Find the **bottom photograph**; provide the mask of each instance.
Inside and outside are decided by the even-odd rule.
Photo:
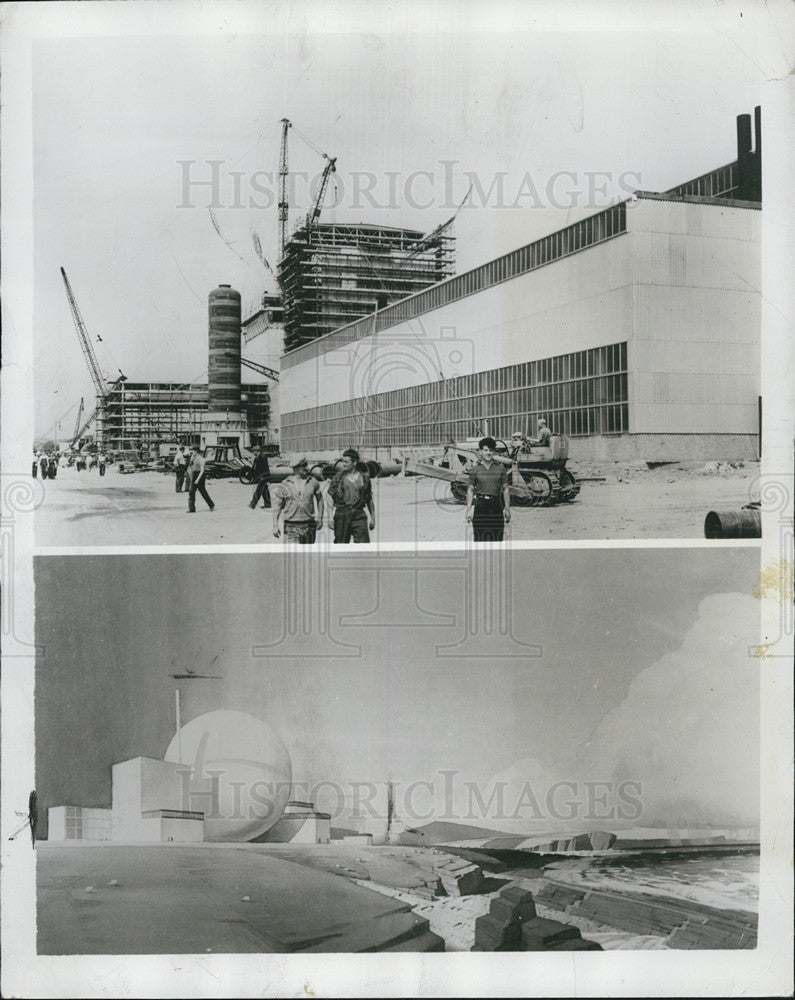
[[[757,946],[760,780],[758,548],[513,550],[371,553],[301,550],[270,554],[48,556],[36,558],[37,653],[35,699],[36,787],[31,793],[30,824],[37,865],[37,952],[44,955],[745,949]]]

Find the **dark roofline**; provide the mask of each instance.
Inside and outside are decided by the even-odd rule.
[[[755,210],[760,211],[763,206],[759,202],[715,196],[679,195],[663,192],[654,192],[637,190],[634,194],[638,199],[664,201],[668,202],[701,204]]]

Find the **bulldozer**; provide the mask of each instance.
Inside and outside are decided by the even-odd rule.
[[[580,487],[565,466],[568,458],[568,438],[564,435],[551,435],[547,445],[538,445],[526,440],[518,447],[512,450],[503,440],[496,440],[495,459],[510,468],[510,493],[512,506],[547,506],[572,500],[580,493]],[[465,504],[469,479],[466,472],[479,460],[478,439],[447,443],[440,455],[434,456],[415,454],[406,457],[405,468],[407,472],[448,481],[454,502]]]

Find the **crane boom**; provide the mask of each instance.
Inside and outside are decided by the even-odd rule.
[[[78,408],[75,424],[74,432],[72,441],[79,439],[81,430],[84,411],[84,398],[81,397]]]
[[[256,362],[240,357],[240,364],[269,378],[276,382],[279,382],[279,372],[273,369]],[[226,351],[225,355],[229,357],[238,357],[231,351]]]
[[[288,216],[289,211],[288,198],[288,146],[287,141],[288,131],[292,124],[286,117],[281,120],[282,128],[279,167],[278,238],[278,257],[281,262],[287,240]]]
[[[321,213],[326,192],[331,174],[336,171],[336,158],[329,157],[323,154],[327,158],[327,163],[322,176],[318,194],[312,209],[307,217],[307,228],[311,228],[317,221]]]
[[[78,338],[97,396],[102,397],[107,391],[107,382],[103,376],[95,353],[87,332],[85,323],[79,309],[68,278],[62,266],[60,269]]]

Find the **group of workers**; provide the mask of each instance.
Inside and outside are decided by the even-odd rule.
[[[368,543],[375,526],[375,511],[371,481],[368,469],[354,449],[347,449],[336,462],[332,478],[326,481],[323,465],[310,465],[306,455],[297,455],[290,463],[292,473],[274,487],[272,498],[270,486],[271,477],[267,455],[258,445],[251,448],[255,456],[252,468],[253,493],[249,505],[254,510],[260,505],[273,511],[273,536],[302,544],[314,544],[318,533],[326,524],[333,530],[335,543]],[[203,451],[198,445],[188,449],[180,445],[173,459],[176,492],[188,492],[188,512],[196,513],[196,494],[201,495],[211,512],[216,507],[206,488],[206,459]]]
[[[334,464],[334,472],[330,480],[326,480],[323,465],[317,464],[311,466],[305,455],[298,455],[291,460],[291,474],[275,487],[273,501],[268,503],[267,483],[262,491],[262,480],[257,483],[251,506],[256,507],[260,495],[264,495],[266,505],[272,508],[274,537],[302,544],[314,544],[318,532],[327,524],[333,531],[334,543],[370,543],[370,532],[375,528],[375,511],[372,487],[368,469],[355,449],[347,449]]]
[[[302,544],[313,544],[326,523],[333,531],[335,543],[368,543],[376,523],[372,485],[368,468],[354,448],[347,449],[335,463],[332,479],[326,480],[323,464],[310,465],[306,455],[298,455],[290,461],[291,473],[270,491],[271,476],[267,454],[261,447],[255,445],[251,479],[255,488],[248,507],[255,509],[262,503],[263,508],[272,510],[274,537]],[[543,418],[538,421],[537,437],[528,439],[520,430],[513,433],[508,457],[498,455],[495,438],[486,436],[479,441],[479,459],[467,472],[469,480],[466,503],[466,521],[472,523],[474,542],[503,541],[506,524],[511,520],[510,489],[510,468],[528,446],[549,446],[551,431]],[[176,492],[188,492],[188,512],[196,513],[196,493],[200,494],[211,512],[216,507],[206,488],[206,459],[202,449],[197,444],[189,449],[180,445],[173,460]]]
[[[53,479],[56,477],[59,463],[58,457],[48,453],[38,451],[34,453],[32,463],[32,475],[35,480],[40,474],[41,479]]]

